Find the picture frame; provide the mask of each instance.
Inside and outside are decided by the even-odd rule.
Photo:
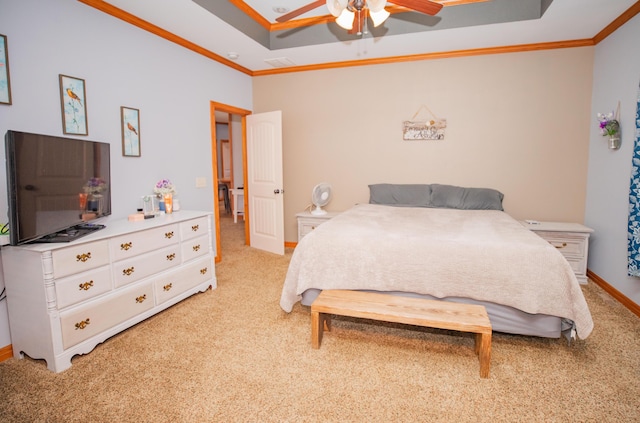
[[[10,80],[9,61],[8,55],[8,51],[7,36],[0,34],[0,104],[10,105],[12,104]]]
[[[88,124],[85,83],[83,79],[60,74],[59,76],[62,118],[63,133],[73,135],[88,135]]]
[[[141,157],[140,123],[140,113],[139,109],[121,106],[121,122],[122,144],[122,155],[126,157]]]

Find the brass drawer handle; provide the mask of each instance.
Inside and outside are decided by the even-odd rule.
[[[171,261],[175,259],[176,255],[175,253],[172,253],[168,255],[167,254],[166,259],[169,261]]]
[[[200,273],[203,275],[207,273],[208,269],[206,267],[202,269],[200,269]]]
[[[197,232],[199,229],[199,225],[193,225],[192,227],[191,225],[191,230],[195,232]]]
[[[146,294],[141,295],[143,296],[136,297],[136,300],[135,298],[136,303],[141,303],[145,301],[146,299]]]
[[[123,250],[127,251],[132,248],[132,242],[128,242],[120,245],[121,250]]]
[[[561,249],[567,246],[567,244],[568,243],[564,242],[560,245],[556,245],[550,242],[552,246],[553,245],[556,249]]]
[[[77,261],[84,262],[88,261],[91,257],[91,253],[90,252],[86,253],[80,254],[76,256]]]
[[[163,286],[163,290],[166,291],[170,291],[172,288],[172,283],[170,283],[168,284]]]
[[[165,238],[169,239],[173,237],[174,236],[174,232],[172,231],[170,232],[165,233]]]
[[[199,244],[192,247],[192,248],[194,252],[200,251],[198,250],[201,248]]]
[[[93,287],[94,283],[92,280],[84,283],[80,283],[79,286],[79,290],[84,290],[86,291]]]
[[[79,330],[78,329],[82,330],[86,328],[90,323],[90,319],[89,318],[85,319],[87,320],[81,321],[75,324],[75,330]]]
[[[128,268],[123,270],[123,275],[129,276],[135,272],[133,265],[132,267]]]

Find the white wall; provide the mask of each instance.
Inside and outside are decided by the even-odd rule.
[[[640,278],[627,276],[627,238],[628,200],[635,130],[636,102],[640,79],[640,15],[638,15],[596,46],[595,52],[591,115],[591,129],[589,155],[587,200],[586,204],[585,223],[595,230],[591,238],[588,268],[637,304],[640,304]],[[622,140],[621,148],[616,151],[607,149],[607,138],[600,135],[596,116],[598,112],[604,113],[615,110],[619,100],[621,104],[620,116]]]
[[[175,182],[182,209],[213,210],[213,199],[209,105],[210,100],[250,110],[252,103],[252,90],[250,77],[208,59],[80,3],[69,0],[0,0],[0,32],[8,37],[8,44],[13,106],[0,105],[0,136],[10,129],[62,136],[58,75],[63,74],[84,79],[86,84],[89,136],[83,138],[111,143],[113,215],[124,217],[141,207],[140,196],[150,194],[157,179],[168,178]],[[141,158],[123,157],[121,152],[120,105],[140,109]],[[6,175],[3,164],[0,168],[0,224],[7,221]],[[5,301],[0,306],[0,347],[10,344]],[[208,182],[206,189],[195,188],[195,177],[205,177]],[[4,163],[4,147],[0,151],[0,163]],[[5,284],[0,280],[0,290]]]

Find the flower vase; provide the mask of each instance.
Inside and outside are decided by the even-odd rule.
[[[621,139],[619,134],[609,135],[609,148],[613,150],[618,150],[620,147],[621,143]]]

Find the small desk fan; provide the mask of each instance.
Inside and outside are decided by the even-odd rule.
[[[312,202],[315,207],[311,211],[311,215],[325,215],[327,212],[321,208],[326,205],[329,201],[331,196],[331,185],[327,183],[320,183],[315,186],[312,191]]]

